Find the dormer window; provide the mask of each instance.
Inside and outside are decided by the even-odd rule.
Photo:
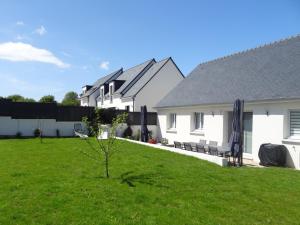
[[[113,103],[113,99],[114,87],[114,83],[110,83],[109,86],[109,93],[110,103]]]
[[[86,85],[82,87],[82,91],[84,95],[88,90],[92,88],[92,86],[90,85]]]
[[[105,104],[104,103],[104,89],[103,85],[100,89],[101,105]]]

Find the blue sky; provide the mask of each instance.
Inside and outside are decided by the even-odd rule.
[[[127,68],[152,58],[162,59],[171,55],[185,76],[199,63],[300,33],[300,1],[295,0],[275,1],[192,1],[188,0],[182,1],[155,0],[149,1],[136,0],[118,1],[98,1],[94,0],[76,1],[51,0],[47,1],[7,1],[1,0],[0,8],[0,96],[19,94],[37,99],[46,94],[53,94],[60,101],[66,92],[72,90],[80,92],[83,85],[92,83],[100,77],[122,67]]]

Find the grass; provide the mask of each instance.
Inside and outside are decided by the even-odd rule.
[[[43,144],[38,139],[0,140],[0,224],[169,224],[292,224],[299,224],[300,218],[300,172],[291,169],[275,168],[222,168],[213,164],[193,158],[123,141],[118,141],[120,151],[115,155],[111,162],[111,179],[104,178],[103,166],[85,157],[79,150],[86,150],[88,146],[85,141],[77,139],[45,139]]]

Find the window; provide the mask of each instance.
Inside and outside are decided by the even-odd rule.
[[[169,128],[172,129],[172,128],[175,129],[176,127],[176,114],[175,113],[171,113],[170,115]]]
[[[194,115],[194,126],[195,130],[201,130],[203,129],[204,121],[204,113],[200,112],[195,112]]]
[[[113,103],[113,86],[111,85],[110,84],[109,89],[110,103]]]
[[[104,103],[104,90],[105,89],[101,88],[101,105],[105,104]]]
[[[290,111],[290,136],[299,137],[300,139],[300,110],[298,111]]]

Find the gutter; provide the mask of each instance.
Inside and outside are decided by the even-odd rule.
[[[223,107],[232,106],[233,104],[233,102],[229,102],[231,103],[216,103],[198,104],[189,105],[173,106],[155,106],[152,108],[159,109],[165,109],[182,108],[192,108],[201,106],[202,107]],[[282,103],[299,102],[300,100],[300,98],[294,98],[286,99],[288,98],[283,98],[281,99],[272,99],[258,100],[246,101],[245,99],[245,104],[249,105],[264,104]]]

